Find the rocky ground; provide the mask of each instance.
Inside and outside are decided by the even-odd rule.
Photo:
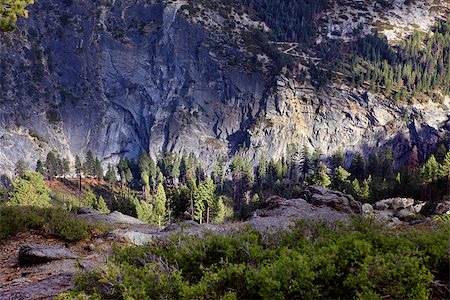
[[[385,199],[374,204],[362,204],[346,194],[317,187],[309,187],[304,191],[301,199],[286,199],[274,196],[266,200],[262,206],[245,222],[235,222],[218,225],[210,224],[199,225],[191,220],[178,224],[172,224],[164,228],[144,223],[136,219],[117,212],[105,214],[86,208],[78,209],[77,216],[81,219],[106,223],[112,228],[108,233],[76,244],[69,244],[45,235],[38,231],[23,232],[0,243],[0,300],[13,299],[51,299],[62,291],[74,287],[73,277],[77,272],[94,268],[106,262],[111,250],[113,243],[136,245],[143,245],[156,239],[165,239],[177,233],[189,235],[201,235],[207,232],[224,233],[242,228],[249,225],[261,232],[270,232],[288,229],[297,219],[322,220],[327,222],[348,221],[352,215],[364,215],[383,220],[394,226],[409,226],[434,221],[430,218],[426,218],[421,215],[450,214],[450,201],[444,202],[434,205],[428,205],[404,198]]]

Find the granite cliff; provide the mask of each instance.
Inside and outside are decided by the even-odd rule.
[[[447,96],[441,103],[394,104],[382,95],[332,82],[318,92],[309,81],[301,82],[287,75],[274,75],[270,70],[270,57],[249,52],[248,40],[243,37],[254,31],[270,31],[264,23],[254,20],[244,13],[227,15],[207,5],[200,12],[194,1],[176,1],[126,0],[118,1],[40,0],[30,8],[30,18],[20,22],[17,31],[0,34],[0,171],[11,172],[17,160],[24,159],[32,169],[37,159],[44,158],[49,150],[56,149],[63,157],[73,158],[91,149],[101,158],[104,164],[117,162],[121,156],[136,157],[145,150],[154,155],[162,151],[194,152],[205,161],[213,162],[217,154],[229,155],[241,150],[254,159],[264,152],[277,158],[284,154],[288,145],[293,143],[321,149],[328,156],[341,146],[350,154],[356,151],[368,152],[385,145],[393,146],[396,162],[406,161],[414,144],[418,146],[420,158],[424,158],[448,133],[448,115],[450,100]],[[330,26],[324,25],[323,39],[329,35]],[[323,16],[330,23],[332,14]],[[430,13],[427,18],[435,17]]]

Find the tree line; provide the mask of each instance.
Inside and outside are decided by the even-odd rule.
[[[90,177],[98,180],[101,185],[109,186],[109,197],[95,200],[91,194],[89,203],[103,210],[110,209],[134,215],[147,222],[152,222],[160,224],[178,219],[191,218],[200,223],[207,222],[221,222],[227,217],[245,217],[266,198],[271,195],[293,198],[300,197],[303,187],[314,185],[330,188],[351,194],[358,200],[364,202],[373,202],[385,198],[400,196],[411,197],[420,200],[436,200],[450,194],[450,153],[445,144],[441,144],[427,160],[419,162],[417,146],[413,146],[409,159],[404,165],[394,168],[394,154],[392,149],[388,147],[376,150],[366,156],[362,153],[346,154],[342,148],[329,157],[325,157],[320,150],[293,144],[287,148],[285,156],[279,159],[269,158],[261,154],[258,161],[252,163],[243,153],[228,157],[219,156],[214,165],[206,166],[193,154],[162,153],[154,158],[144,152],[138,160],[122,158],[117,165],[109,164],[105,173],[98,158],[89,150],[82,160],[77,156],[73,168],[67,160],[50,151],[45,162],[38,161],[36,170],[49,180],[53,180],[57,176]],[[19,177],[26,171],[20,160],[16,165],[16,173]],[[107,205],[106,209],[103,200]]]

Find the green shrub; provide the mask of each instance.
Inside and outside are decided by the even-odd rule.
[[[387,228],[371,220],[356,219],[350,224],[332,224],[300,222],[289,232],[271,235],[259,233],[249,229],[227,235],[210,234],[201,238],[177,236],[169,242],[157,242],[145,247],[133,247],[115,248],[109,264],[100,270],[81,274],[77,279],[77,288],[64,296],[70,297],[89,295],[95,298],[218,299],[316,299],[320,298],[333,299],[340,298],[379,299],[387,297],[395,299],[427,299],[430,295],[430,284],[434,279],[448,277],[448,237],[450,233],[450,226],[442,225],[429,229],[403,231]]]
[[[17,233],[33,229],[43,230],[46,234],[50,234],[69,242],[74,242],[90,238],[92,231],[96,229],[102,231],[107,230],[103,225],[93,224],[80,220],[78,220],[69,212],[60,208],[43,208],[20,206],[5,206],[0,208],[0,240],[7,238]]]

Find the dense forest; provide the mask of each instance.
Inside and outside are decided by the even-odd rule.
[[[291,145],[282,159],[277,160],[262,156],[255,168],[249,160],[240,155],[236,155],[230,159],[219,158],[214,166],[203,165],[194,154],[185,154],[178,156],[172,153],[161,154],[155,158],[143,153],[139,160],[124,158],[115,166],[109,165],[105,173],[98,159],[90,150],[84,159],[77,158],[74,166],[70,165],[68,160],[60,157],[53,152],[49,152],[45,162],[38,161],[35,171],[48,180],[52,181],[56,178],[74,177],[79,178],[79,188],[81,192],[81,177],[91,178],[108,187],[108,192],[96,195],[89,188],[84,200],[80,203],[73,200],[73,205],[86,205],[102,211],[116,210],[135,216],[145,221],[160,224],[189,217],[199,222],[222,222],[226,218],[244,218],[260,205],[261,201],[273,194],[290,198],[299,197],[303,188],[309,185],[316,185],[330,188],[351,194],[359,201],[372,203],[380,199],[399,196],[411,197],[423,201],[438,200],[449,193],[450,152],[443,143],[428,160],[420,165],[416,146],[412,151],[409,162],[401,168],[394,169],[394,160],[392,148],[379,149],[367,157],[360,153],[353,154],[350,161],[341,149],[327,159],[322,154],[320,150],[297,145]],[[34,173],[26,170],[24,162],[20,161],[16,164],[16,178],[11,184],[10,195],[16,204],[29,201],[18,198],[35,199],[35,196],[27,195],[29,190],[26,182],[36,180]]]

